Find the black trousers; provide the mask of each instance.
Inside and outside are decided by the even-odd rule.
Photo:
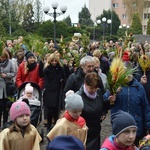
[[[54,119],[53,125],[54,124],[55,124],[58,119],[59,114],[58,109],[58,107],[48,107],[44,106],[44,113],[45,111],[44,115],[44,119],[47,119],[48,120],[47,129],[48,130],[50,130],[52,125],[52,120]]]
[[[6,123],[8,119],[8,111],[9,111],[7,107],[7,105],[8,99],[7,99],[3,98],[5,99],[0,99],[0,125],[1,127],[2,117],[3,115],[3,127],[5,123]]]

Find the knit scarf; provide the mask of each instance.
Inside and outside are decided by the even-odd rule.
[[[37,64],[35,61],[34,63],[28,64],[27,65],[28,71],[31,71],[35,69]]]
[[[84,92],[88,98],[93,99],[95,99],[97,95],[97,92],[93,93],[95,94],[90,94],[87,90],[85,86],[86,85],[83,86]]]
[[[80,115],[78,119],[75,119],[69,115],[68,111],[66,111],[64,115],[65,118],[71,122],[73,122],[82,128],[85,124],[85,122],[84,117],[83,119]]]
[[[7,65],[9,60],[4,60],[6,61],[0,62],[0,67],[1,67],[5,68]]]

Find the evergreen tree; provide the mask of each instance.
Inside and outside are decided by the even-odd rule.
[[[78,17],[79,15],[79,21],[80,25],[93,26],[94,24],[91,18],[91,15],[87,7],[86,6],[85,4],[83,8],[82,7],[81,13],[80,11]]]
[[[132,33],[133,31],[133,34],[142,34],[142,26],[138,12],[137,14],[136,12],[133,16],[131,27],[130,31],[131,30]]]
[[[36,0],[34,3],[34,19],[36,23],[41,23],[42,21],[43,14],[42,5],[40,1],[41,0]]]
[[[33,21],[34,15],[33,8],[31,4],[28,4],[26,7],[25,11],[24,12],[23,20],[22,25],[27,32],[33,32],[34,30],[34,26],[33,28],[34,23],[34,19]]]
[[[69,15],[68,17],[67,17],[63,20],[68,26],[72,26],[71,19]]]

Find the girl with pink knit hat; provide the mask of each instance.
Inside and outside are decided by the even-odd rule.
[[[38,132],[34,126],[30,124],[30,115],[31,115],[29,106],[24,102],[14,102],[11,107],[10,110],[10,118],[13,122],[13,123],[10,127],[3,130],[2,131],[0,134],[0,150],[40,150],[40,146],[39,144],[42,139],[41,138]]]

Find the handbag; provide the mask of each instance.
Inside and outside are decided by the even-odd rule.
[[[7,96],[14,96],[14,95],[16,92],[16,86],[14,82],[6,82],[6,90]]]

